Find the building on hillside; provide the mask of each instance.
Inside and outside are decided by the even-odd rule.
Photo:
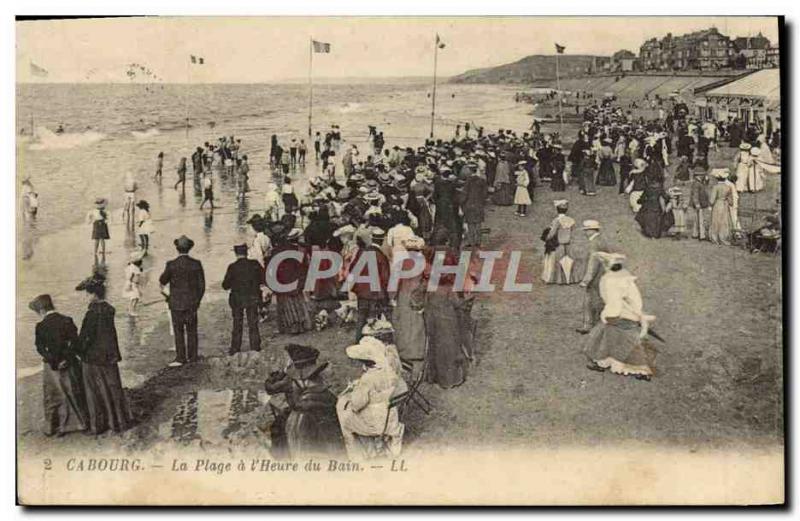
[[[640,62],[643,70],[675,71],[680,70],[714,70],[731,67],[735,51],[733,41],[728,37],[720,33],[716,27],[711,28],[679,36],[674,36],[670,33],[660,40],[652,38],[644,43],[640,48]]]
[[[768,115],[776,122],[780,122],[780,71],[776,69],[763,69],[746,75],[726,84],[706,90],[698,88],[695,92],[695,104],[699,116],[709,119],[722,120],[737,117],[746,122],[757,120],[763,123]]]
[[[754,37],[738,37],[733,41],[736,52],[735,63],[735,68],[740,68],[757,69],[769,67],[767,59],[767,52],[770,47],[770,41],[760,33]]]
[[[623,50],[618,51],[612,55],[610,63],[610,70],[614,72],[632,72],[638,69],[638,59],[636,54],[628,50],[623,49]]]

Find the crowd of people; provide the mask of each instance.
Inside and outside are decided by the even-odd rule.
[[[321,161],[320,173],[308,180],[308,189],[296,194],[292,182],[306,159],[305,141],[292,138],[288,146],[272,135],[269,159],[271,173],[262,210],[248,218],[253,240],[233,247],[235,261],[228,267],[221,287],[229,291],[232,320],[230,354],[240,353],[246,319],[250,352],[263,349],[259,322],[273,320],[281,334],[294,335],[340,323],[355,323],[354,343],[344,349],[348,357],[363,365],[362,375],[337,396],[331,392],[324,375],[328,367],[317,348],[293,343],[287,346],[288,366],[271,374],[266,383],[268,393],[287,397],[274,407],[273,442],[293,456],[315,449],[344,448],[351,458],[362,458],[381,451],[396,455],[401,448],[404,429],[396,402],[419,377],[446,390],[463,384],[475,354],[475,321],[471,315],[475,295],[469,289],[478,276],[470,269],[466,286],[455,285],[455,274],[444,275],[433,292],[427,284],[435,256],[451,267],[458,265],[463,251],[475,255],[485,243],[483,226],[488,205],[516,206],[517,219],[526,219],[536,188],[547,184],[557,198],[574,183],[582,196],[591,197],[606,186],[625,197],[645,237],[684,236],[687,225],[685,210],[695,212],[692,236],[727,245],[737,226],[735,203],[738,192],[763,190],[761,175],[775,166],[761,157],[772,154],[775,131],[742,131],[734,169],[709,169],[717,184],[707,188],[708,155],[726,135],[719,128],[683,115],[646,121],[607,101],[586,107],[583,125],[566,155],[559,133],[544,134],[535,122],[530,132],[466,130],[450,140],[429,139],[420,147],[384,147],[383,133],[370,126],[369,153],[362,154],[355,144],[345,145],[336,124],[323,138],[316,132],[314,161]],[[585,292],[580,333],[587,335],[584,349],[591,371],[609,371],[647,381],[655,374],[655,341],[660,341],[622,252],[614,252],[603,236],[601,221],[590,219],[580,224],[589,246],[580,259],[571,247],[577,222],[568,215],[571,202],[561,197],[553,202],[556,215],[540,237],[545,244],[541,278],[546,284],[577,285]],[[131,423],[116,367],[120,357],[113,323],[114,309],[105,299],[105,279],[100,271],[79,286],[93,298],[79,333],[69,318],[56,313],[49,295],[40,295],[30,306],[44,318],[37,327],[37,346],[45,361],[45,395],[49,432],[62,434],[76,428],[123,430]],[[159,281],[170,308],[176,351],[173,368],[199,361],[197,312],[207,286],[201,261],[190,256],[194,241],[183,235],[174,241],[178,256],[167,262]],[[209,179],[214,169],[234,176],[246,195],[249,166],[234,136],[197,148],[191,159],[196,178]],[[149,204],[137,202],[140,245],[126,274],[130,299],[139,299],[137,264],[149,249]],[[316,281],[309,291],[305,284],[314,252],[335,252],[344,261],[336,272]],[[390,289],[390,270],[405,262],[407,252],[416,252],[427,260],[425,270]],[[97,252],[108,238],[104,200],[99,199],[90,215]],[[361,281],[357,270],[366,254],[377,260],[377,284]],[[178,186],[185,182],[186,159],[178,167]],[[775,221],[757,231],[775,234]],[[703,211],[711,207],[710,224],[706,231]],[[158,156],[156,176],[161,177],[163,155]],[[270,274],[273,258],[285,257]],[[211,184],[204,198],[214,204]],[[734,145],[730,127],[726,137]]]

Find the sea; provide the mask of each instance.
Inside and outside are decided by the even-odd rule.
[[[42,364],[33,346],[33,333],[37,317],[26,304],[39,293],[50,293],[60,311],[72,316],[79,325],[88,303],[86,295],[74,290],[77,283],[92,272],[94,262],[91,226],[85,220],[97,196],[109,200],[111,239],[107,243],[108,299],[117,309],[117,325],[123,357],[122,367],[125,386],[135,385],[173,358],[168,316],[160,297],[157,279],[166,261],[174,256],[173,239],[185,233],[197,243],[191,254],[204,262],[208,288],[200,316],[201,346],[214,346],[206,355],[225,352],[229,331],[226,297],[220,286],[226,265],[233,260],[232,245],[249,240],[248,217],[263,208],[264,188],[272,178],[268,163],[270,137],[275,133],[284,144],[293,137],[307,140],[312,158],[307,167],[291,173],[300,191],[320,167],[313,160],[313,144],[308,141],[309,87],[303,84],[173,85],[135,84],[17,84],[16,111],[17,191],[23,178],[29,178],[39,196],[39,211],[34,223],[17,218],[16,357],[18,380],[39,373]],[[387,145],[420,146],[431,133],[431,82],[386,80],[349,84],[314,84],[312,130],[323,134],[336,124],[340,127],[344,145],[357,144],[363,155],[371,152],[367,142],[369,124],[383,131]],[[434,134],[436,138],[452,139],[457,124],[471,123],[493,131],[502,128],[526,131],[531,122],[530,105],[514,102],[514,86],[458,85],[445,83],[437,86]],[[201,190],[189,172],[185,193],[173,189],[178,161],[206,141],[214,143],[222,135],[241,139],[242,153],[249,155],[251,192],[238,201],[231,178],[214,179],[218,210],[200,210]],[[152,251],[145,261],[144,293],[138,317],[128,316],[122,292],[125,266],[136,247],[134,235],[122,220],[123,176],[132,172],[138,184],[137,198],[149,201],[156,230],[151,239]],[[157,183],[152,180],[158,152],[164,152],[163,182]]]

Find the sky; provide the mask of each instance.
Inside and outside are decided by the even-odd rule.
[[[671,32],[675,35],[715,26],[729,37],[755,35],[760,32],[777,43],[778,25],[776,18],[759,17],[426,17],[142,17],[130,18],[16,22],[17,82],[128,82],[128,63],[139,63],[151,71],[151,75],[169,83],[257,83],[307,79],[309,71],[309,38],[332,44],[331,54],[313,54],[313,77],[318,78],[431,76],[435,36],[438,32],[445,45],[438,55],[438,75],[451,76],[472,69],[509,63],[532,54],[554,54],[554,41],[567,47],[565,53],[607,55],[624,48],[637,53],[642,41]],[[49,72],[44,80],[31,75],[30,61]],[[191,66],[189,55],[203,56],[205,64]],[[147,77],[140,72],[137,81]]]

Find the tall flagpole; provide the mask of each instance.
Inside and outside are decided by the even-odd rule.
[[[562,94],[560,89],[559,70],[559,52],[557,47],[556,60],[556,69],[557,89],[558,101],[559,113],[560,129],[559,134],[563,136],[563,126],[562,103]]]
[[[312,118],[313,96],[312,72],[313,50],[313,39],[314,38],[310,37],[309,44],[309,70],[308,74],[309,94],[309,104],[308,127],[308,137],[311,138],[312,134]]]
[[[432,102],[431,123],[430,138],[432,139],[434,136],[435,103],[436,97],[437,73],[437,66],[438,54],[439,42],[438,33],[436,36],[434,48],[434,62],[433,83]]]

